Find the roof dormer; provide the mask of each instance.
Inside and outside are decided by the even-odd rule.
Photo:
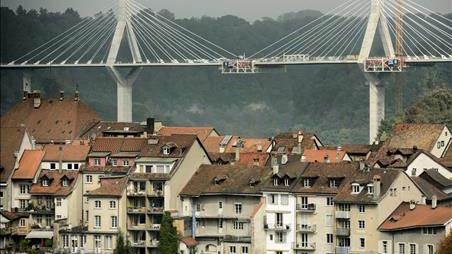
[[[354,194],[359,194],[361,192],[362,188],[360,184],[358,183],[352,183],[352,187],[351,185],[352,188],[351,193]]]
[[[162,146],[162,151],[163,155],[170,155],[174,150],[177,146],[175,143],[166,143],[166,144]]]

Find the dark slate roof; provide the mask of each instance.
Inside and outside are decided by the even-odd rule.
[[[260,188],[262,183],[266,181],[270,176],[271,170],[261,167],[249,167],[241,165],[201,165],[181,192],[180,195],[187,196],[195,196],[221,194],[226,195],[230,194],[257,195],[261,192]]]
[[[415,183],[419,189],[423,192],[427,199],[430,200],[435,196],[436,196],[438,200],[442,200],[448,198],[448,195],[442,191],[437,188],[433,185],[424,179],[420,177],[411,177],[411,178]]]
[[[140,157],[152,157],[175,158],[180,158],[184,157],[190,148],[197,140],[197,135],[189,135],[175,134],[170,136],[155,136],[148,139],[148,141],[141,150]],[[163,154],[163,147],[166,146],[171,147],[171,151],[170,154],[166,155]]]
[[[432,180],[438,184],[445,188],[450,187],[452,187],[452,180],[445,177],[436,170],[434,169],[428,169],[421,174],[420,177],[425,179],[426,181],[427,176]]]
[[[263,191],[285,191],[283,192],[291,191],[296,184],[301,174],[305,171],[309,164],[309,163],[298,161],[300,160],[291,160],[289,159],[288,163],[284,165],[279,165],[278,174],[274,175],[273,170],[270,166],[268,170],[272,172],[271,176],[264,182],[263,187]],[[275,177],[277,177],[282,180],[288,177],[289,181],[289,186],[285,186],[284,184],[280,184],[275,187],[273,182]]]

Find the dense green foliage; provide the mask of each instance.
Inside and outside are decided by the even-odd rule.
[[[225,134],[232,133],[245,136],[271,136],[280,131],[298,128],[316,132],[327,143],[367,142],[368,124],[368,89],[362,73],[358,66],[329,66],[315,67],[290,67],[255,75],[223,75],[214,68],[198,69],[145,69],[135,85],[134,94],[134,119],[138,121],[148,116],[153,116],[170,124],[189,125],[212,125]],[[297,28],[318,17],[321,13],[316,11],[304,11],[285,14],[276,19],[264,18],[251,23],[243,19],[233,16],[178,19],[170,12],[164,11],[163,14],[181,25],[237,54],[251,54],[273,42]],[[39,11],[20,9],[14,12],[6,8],[1,8],[1,61],[7,62],[22,55],[63,31],[80,20],[79,14],[69,8],[65,13],[50,13],[43,9]],[[104,69],[85,69],[73,70],[49,69],[33,71],[33,89],[40,89],[48,96],[54,96],[62,89],[72,94],[77,83],[80,87],[82,99],[97,110],[104,119],[113,120],[116,116],[116,91],[114,82]],[[407,71],[404,95],[405,106],[409,104],[438,86],[452,87],[452,75],[449,64],[440,67],[430,66],[412,68]],[[21,99],[21,71],[4,70],[1,74],[1,110],[2,114]],[[385,78],[387,85],[387,93],[388,117],[393,113],[394,76],[388,74]]]
[[[178,252],[179,241],[176,229],[173,225],[173,221],[170,213],[169,212],[165,212],[162,219],[160,233],[160,237],[158,247],[158,252],[161,254],[173,254]]]
[[[132,254],[134,253],[129,241],[126,242],[125,240],[122,232],[119,232],[118,237],[116,243],[116,247],[113,253],[116,254]]]

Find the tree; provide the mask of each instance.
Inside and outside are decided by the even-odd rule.
[[[130,243],[128,240],[125,244],[125,241],[122,232],[119,232],[116,243],[116,247],[114,251],[114,254],[132,254],[133,252],[132,247],[131,249]]]
[[[165,212],[162,219],[160,233],[160,240],[158,246],[158,250],[160,254],[173,254],[178,252],[178,244],[179,242],[177,232],[174,226],[173,225],[173,221],[171,216],[169,212]]]
[[[439,245],[439,247],[437,251],[437,254],[448,254],[452,253],[452,233],[449,233],[447,237],[442,240]]]

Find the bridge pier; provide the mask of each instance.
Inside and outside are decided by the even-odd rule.
[[[369,86],[369,139],[370,145],[376,141],[377,141],[378,133],[381,123],[381,121],[385,119],[385,87],[378,74],[374,74],[364,73]]]
[[[137,67],[133,68],[124,76],[114,67],[110,66],[106,68],[115,81],[117,85],[117,122],[132,122],[133,120],[132,115],[133,117],[133,85],[138,77],[143,67]]]

